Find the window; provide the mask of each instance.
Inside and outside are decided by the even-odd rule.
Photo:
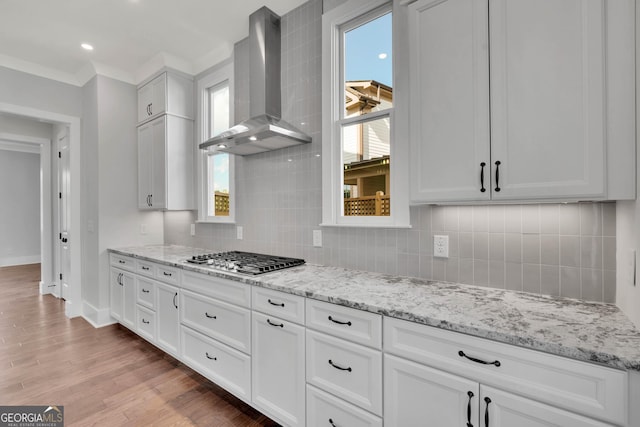
[[[406,166],[406,141],[398,141],[394,127],[393,48],[393,15],[391,3],[380,1],[351,0],[323,15],[323,87],[328,88],[323,94],[323,178],[323,225],[384,226],[408,226],[408,190],[402,184]]]
[[[234,157],[226,153],[213,151],[201,151],[200,172],[200,183],[199,220],[203,222],[234,222]],[[227,64],[198,82],[199,112],[200,124],[199,143],[228,129],[232,123],[233,88],[232,84],[233,64]]]

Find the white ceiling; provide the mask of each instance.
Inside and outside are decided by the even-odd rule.
[[[81,86],[97,73],[137,84],[163,66],[169,66],[191,74],[196,74],[229,57],[234,43],[248,36],[248,16],[264,4],[281,16],[307,0],[65,0],[0,0],[0,65]],[[86,51],[79,46],[83,42],[94,46],[94,51]]]

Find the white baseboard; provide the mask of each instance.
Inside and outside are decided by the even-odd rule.
[[[83,301],[83,310],[82,317],[93,326],[96,328],[107,326],[113,324],[118,322],[110,316],[110,308],[98,309],[89,303]]]
[[[55,295],[56,286],[59,286],[55,283],[47,284],[45,282],[41,281],[39,282],[40,290],[40,294],[43,295],[52,294],[57,297],[57,295]]]
[[[7,258],[0,258],[0,267],[13,266],[40,263],[42,258],[41,255],[32,255],[30,256],[13,257]]]

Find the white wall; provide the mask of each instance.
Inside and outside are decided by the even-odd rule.
[[[0,266],[40,263],[40,154],[5,150],[0,149],[0,204]]]
[[[96,76],[83,87],[84,124],[82,157],[83,161],[82,203],[83,275],[83,286],[84,314],[93,324],[100,325],[108,321],[109,295],[109,275],[108,248],[163,243],[163,217],[161,212],[138,211],[137,206],[137,90],[135,86],[102,76]],[[147,231],[144,235],[140,233],[141,224],[145,224]]]
[[[41,122],[35,120],[13,115],[0,114],[0,137],[2,133],[9,134],[26,136],[38,138],[51,139],[52,131],[52,124]]]

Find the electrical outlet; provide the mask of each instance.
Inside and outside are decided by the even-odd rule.
[[[241,226],[237,226],[236,229],[237,238],[238,240],[242,240],[243,238],[243,227]]]
[[[190,234],[191,236],[195,236],[196,231],[195,224],[191,224],[190,227]]]
[[[147,225],[143,223],[143,224],[140,225],[140,234],[145,235],[147,234]]]
[[[316,247],[322,247],[322,231],[320,230],[313,230],[313,246]]]
[[[445,258],[449,257],[449,235],[434,235],[434,247],[433,249],[434,257]]]

